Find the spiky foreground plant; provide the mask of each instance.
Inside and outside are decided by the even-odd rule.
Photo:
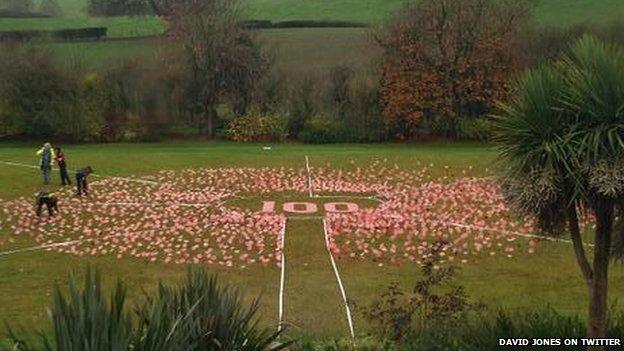
[[[122,283],[118,281],[109,300],[102,293],[100,274],[88,268],[83,289],[79,289],[72,275],[69,280],[69,290],[66,297],[57,286],[50,312],[53,332],[50,337],[41,333],[41,341],[37,343],[20,337],[17,333],[10,331],[13,351],[196,351],[226,350],[247,351],[276,351],[286,348],[290,343],[277,343],[279,333],[260,327],[257,316],[259,299],[255,299],[251,305],[245,304],[241,291],[218,283],[216,276],[210,275],[203,269],[189,269],[187,279],[182,285],[173,287],[160,283],[157,291],[153,297],[149,296],[135,308],[136,323],[132,323],[132,317],[124,310],[126,290]]]
[[[138,338],[134,343],[136,351],[207,351],[211,350],[274,351],[283,349],[289,344],[281,344],[276,342],[279,333],[259,326],[257,316],[259,299],[255,299],[250,305],[246,305],[239,290],[220,284],[215,276],[210,276],[204,269],[189,269],[185,283],[177,287],[171,287],[161,284],[155,296],[148,299],[146,303],[136,308],[139,317]]]

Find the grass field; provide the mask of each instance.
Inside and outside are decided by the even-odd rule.
[[[371,70],[380,50],[369,38],[369,29],[357,28],[334,29],[330,28],[303,28],[288,30],[264,30],[257,33],[257,38],[264,44],[266,49],[275,59],[276,67],[285,73],[295,76],[308,73],[326,74],[333,67],[337,65],[347,65],[360,72]],[[87,68],[96,68],[101,67],[128,59],[134,59],[152,61],[159,49],[159,38],[154,38],[95,42],[40,44],[55,54],[61,62],[72,65],[78,63]]]
[[[71,168],[91,164],[101,176],[147,176],[165,170],[231,167],[291,167],[304,170],[306,154],[312,165],[349,171],[378,162],[385,162],[405,170],[416,170],[428,164],[431,176],[449,179],[490,175],[495,152],[487,146],[466,144],[451,145],[441,144],[410,145],[406,144],[314,146],[293,144],[275,145],[271,151],[263,150],[260,145],[213,142],[167,142],[151,144],[70,145],[65,148]],[[566,244],[542,242],[534,255],[520,252],[510,259],[502,255],[480,257],[464,265],[458,278],[458,283],[464,284],[472,298],[482,300],[492,307],[503,306],[513,309],[526,309],[549,305],[563,312],[584,314],[588,297],[570,247]],[[89,263],[102,269],[109,284],[118,276],[129,284],[132,298],[136,298],[142,289],[151,290],[157,280],[176,281],[182,278],[186,266],[128,258],[118,259],[112,255],[99,255],[88,258],[50,252],[32,252],[0,257],[0,316],[12,322],[42,327],[51,290],[55,283],[64,284],[68,271],[80,271]],[[324,243],[322,222],[316,219],[289,221],[286,230],[285,322],[291,326],[290,335],[343,336],[347,333],[343,307]],[[371,260],[339,259],[338,264],[349,299],[361,304],[369,301],[392,281],[410,284],[419,274],[416,264],[382,265]],[[262,313],[265,323],[273,325],[277,322],[277,307],[280,270],[276,267],[251,265],[244,269],[210,267],[228,281],[244,287],[249,296],[263,294]],[[22,196],[32,196],[40,187],[40,176],[37,170],[0,164],[0,198],[8,202]],[[35,165],[34,144],[0,144],[1,160]],[[0,252],[35,245],[32,239],[12,236],[8,227],[2,227],[0,237]],[[610,289],[612,298],[624,288],[624,267],[617,265],[612,270]],[[357,313],[355,317],[356,332],[363,333],[367,328]]]

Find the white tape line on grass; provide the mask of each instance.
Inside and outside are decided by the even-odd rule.
[[[95,241],[102,240],[113,237],[125,237],[124,234],[117,233],[115,234],[102,235],[101,237],[94,237],[64,242],[51,244],[47,244],[28,248],[20,249],[13,250],[4,252],[0,252],[0,257],[5,256],[27,252],[34,251],[43,250],[51,248],[60,247],[89,242]],[[135,235],[138,234],[152,231],[152,228],[147,230],[142,230],[134,232]]]
[[[210,203],[152,203],[130,202],[105,202],[103,203],[96,203],[96,205],[111,206],[130,206],[153,207],[193,207],[198,208],[214,206],[214,204]],[[220,207],[220,203],[215,206]]]
[[[330,199],[341,199],[339,198],[351,199],[374,200],[372,201],[382,202],[377,197],[373,196],[344,195],[315,195],[313,192],[313,185],[312,174],[310,166],[309,157],[306,155],[305,157],[308,182],[309,198]]]
[[[383,202],[375,196],[368,196],[348,195],[314,195],[313,198],[326,199],[354,199],[369,200],[379,202]]]
[[[330,245],[328,229],[327,219],[323,219],[323,226],[324,232],[327,251],[328,251],[333,268],[337,282],[339,286],[343,301],[346,313],[350,334],[353,340],[355,337],[354,328],[352,319],[351,312],[345,290],[333,255],[330,248]]]
[[[283,222],[283,226],[280,234],[281,256],[281,271],[280,280],[278,314],[279,321],[278,322],[278,327],[277,329],[278,333],[282,331],[283,327],[284,298],[285,278],[285,235],[287,222],[287,218],[284,218]]]
[[[31,165],[25,164],[13,162],[4,161],[0,161],[0,163],[6,165],[19,167],[36,169],[40,169],[41,168],[33,165]]]
[[[312,198],[314,197],[313,193],[313,189],[312,180],[309,162],[309,158],[307,155],[305,156],[307,175],[308,179],[309,197]]]
[[[13,250],[4,252],[0,252],[0,256],[6,256],[15,254],[28,252],[49,249],[47,248],[52,248],[73,245],[71,244],[76,244],[81,243],[85,241],[89,241],[94,239],[85,239],[81,240],[77,240],[66,242],[52,244],[42,245],[39,246],[20,249]]]
[[[108,177],[101,175],[95,174],[95,173],[90,176],[101,178],[107,178],[123,180],[134,182],[154,185],[158,185],[160,183],[153,181],[128,177],[124,177],[112,176]],[[0,161],[0,164],[3,164],[11,166],[26,168],[36,169],[40,169],[40,167],[32,165],[21,163],[6,161]],[[56,170],[59,168],[54,168],[52,169]]]
[[[549,237],[536,235],[517,232],[512,231],[500,230],[494,228],[472,225],[449,222],[441,224],[455,227],[483,231],[498,232],[504,234],[512,235],[526,238],[544,240],[554,242],[564,243],[569,244],[574,244],[571,240]],[[583,244],[589,247],[594,247],[594,245],[589,243],[585,243]]]

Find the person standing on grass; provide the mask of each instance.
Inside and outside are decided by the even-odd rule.
[[[53,165],[54,164],[56,155],[50,143],[46,142],[42,148],[37,152],[37,155],[40,156],[40,168],[42,172],[44,180],[44,184],[47,185],[50,183],[50,176]]]
[[[56,161],[58,168],[59,166],[61,182],[63,186],[67,185],[71,185],[71,182],[69,176],[68,177],[67,166],[65,156],[60,147],[56,147],[58,148],[55,148],[56,152]]]
[[[91,166],[86,166],[88,167],[78,170],[76,173],[77,192],[76,196],[87,196],[88,194],[88,188],[87,179],[90,174],[94,172]]]

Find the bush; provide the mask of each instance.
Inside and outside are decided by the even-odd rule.
[[[135,15],[141,15],[152,14],[153,10],[147,0],[89,0],[87,10],[90,16],[103,16],[101,17],[110,16]]]
[[[307,143],[318,144],[334,143],[338,141],[339,124],[334,120],[322,115],[319,115],[307,120],[301,132],[298,137],[302,141]]]
[[[246,142],[281,142],[285,140],[288,135],[287,124],[287,119],[281,116],[268,114],[263,114],[253,111],[243,116],[236,117],[231,120],[229,124],[228,135],[232,140]]]
[[[302,132],[307,120],[321,112],[322,108],[323,92],[321,83],[317,77],[313,76],[305,76],[296,82],[290,92],[288,99],[289,103],[288,110],[289,121],[288,126],[289,134],[297,136]]]
[[[58,0],[42,0],[42,1],[39,6],[39,12],[47,16],[54,17],[58,17],[62,15],[62,10],[58,2]]]
[[[343,142],[378,142],[386,139],[387,134],[380,109],[378,89],[378,85],[367,79],[360,79],[349,82],[347,96],[347,101],[340,124],[339,140]]]
[[[298,344],[294,349],[296,351],[394,351],[399,349],[392,343],[393,342],[378,340],[372,337],[368,337],[364,338],[359,338],[355,340],[339,340],[322,342],[316,341],[305,341]]]
[[[591,35],[608,42],[624,44],[624,24],[620,21],[612,21],[614,22],[592,23],[578,23],[564,27],[556,27],[542,26],[533,28],[526,33],[525,44],[527,46],[526,51],[529,56],[530,62],[534,67],[550,62],[556,59],[574,43],[579,39],[585,35]]]
[[[105,141],[154,141],[162,138],[166,128],[171,120],[171,116],[176,114],[175,107],[169,103],[169,99],[162,98],[167,95],[166,87],[158,73],[154,72],[154,68],[135,60],[128,60],[116,66],[107,69],[92,80],[93,87],[98,91],[104,123],[101,135],[101,139]]]
[[[4,0],[0,2],[0,10],[7,13],[20,14],[26,14],[31,13],[34,9],[34,0]]]
[[[537,310],[521,312],[511,312],[501,309],[494,315],[483,315],[478,318],[468,319],[456,324],[436,326],[425,331],[402,345],[406,350],[439,351],[453,351],[457,350],[476,351],[495,351],[501,348],[497,342],[499,338],[524,338],[528,339],[537,338],[547,339],[554,338],[585,338],[587,328],[583,319],[575,315],[570,316],[562,314],[549,307]],[[621,312],[614,312],[609,320],[607,334],[607,338],[621,338],[624,334],[624,318]],[[536,347],[530,349],[545,350],[561,349],[553,346],[547,346],[542,348]],[[585,350],[585,347],[566,347],[565,350]]]
[[[489,142],[492,138],[494,126],[490,118],[486,117],[480,117],[472,119],[462,119],[459,126],[460,132],[460,140],[466,140],[484,142]]]
[[[482,305],[470,302],[462,286],[454,285],[451,280],[455,276],[456,268],[451,266],[444,266],[442,263],[448,243],[441,241],[433,245],[430,252],[424,256],[421,268],[422,278],[417,281],[411,291],[405,291],[396,283],[392,283],[383,294],[370,305],[359,309],[364,317],[370,324],[377,335],[400,342],[412,339],[434,328],[438,328],[448,325],[453,325],[465,320],[470,313],[482,311]]]
[[[44,51],[14,47],[12,51],[0,56],[0,74],[3,78],[0,82],[0,103],[3,107],[5,115],[3,119],[12,121],[19,120],[23,128],[20,132],[29,137],[40,138],[54,138],[71,141],[84,141],[97,140],[101,124],[97,106],[94,102],[94,96],[75,76],[55,65],[51,54]]]

